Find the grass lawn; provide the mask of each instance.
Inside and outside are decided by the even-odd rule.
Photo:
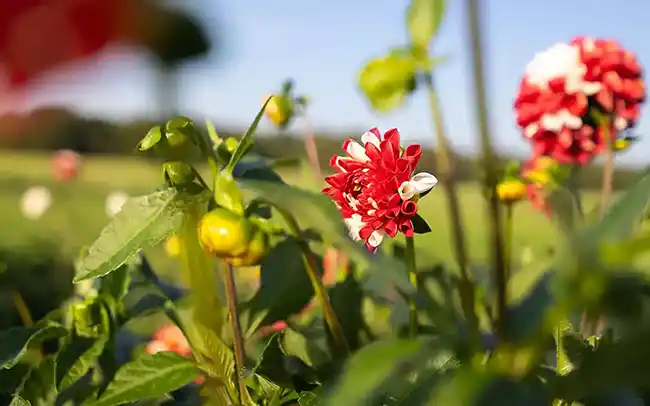
[[[105,198],[111,191],[121,190],[133,195],[145,193],[160,185],[162,178],[160,166],[152,162],[132,158],[102,157],[86,157],[80,178],[72,184],[55,184],[50,179],[49,154],[22,154],[1,152],[0,160],[0,209],[3,213],[0,230],[0,246],[22,245],[35,238],[54,238],[63,244],[67,252],[73,253],[84,244],[91,243],[108,220],[104,207]],[[428,195],[420,204],[421,215],[430,223],[433,232],[415,237],[421,264],[451,260],[453,256],[450,234],[450,225],[444,192],[440,187]],[[545,251],[557,240],[558,235],[552,222],[532,209],[526,202],[516,206],[514,214],[513,247],[516,259],[522,254],[529,256]],[[470,256],[474,262],[481,263],[487,261],[488,218],[486,214],[486,207],[479,188],[470,184],[462,185],[459,191],[465,232]],[[54,202],[52,208],[41,220],[33,221],[23,218],[19,210],[19,197],[29,186],[42,185],[52,188]],[[282,174],[286,182],[314,189],[320,187],[315,179],[299,169],[285,170]],[[592,200],[591,196],[586,196],[587,208]]]

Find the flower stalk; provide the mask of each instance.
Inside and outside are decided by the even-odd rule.
[[[470,341],[472,348],[476,348],[479,342],[478,331],[478,321],[475,311],[475,293],[468,266],[465,238],[460,211],[460,204],[456,188],[456,183],[453,162],[453,155],[446,136],[439,101],[435,88],[431,71],[426,73],[427,92],[437,141],[436,158],[436,164],[441,182],[444,189],[451,220],[452,234],[456,260],[460,270],[461,279],[459,283],[459,290],[462,308],[469,327]]]
[[[249,398],[245,381],[244,373],[245,369],[244,342],[239,317],[237,303],[237,292],[233,269],[233,265],[227,264],[224,274],[226,298],[228,308],[233,340],[234,358],[237,387],[237,392],[239,404],[244,404],[244,400]]]
[[[410,282],[417,292],[419,288],[419,282],[417,272],[416,259],[414,243],[414,237],[406,237],[406,247],[405,258]],[[409,335],[412,339],[417,335],[418,331],[417,308],[416,303],[413,297],[410,297],[408,302],[409,308]]]
[[[483,57],[481,23],[479,18],[480,8],[478,0],[466,0],[466,6],[467,20],[469,24],[469,44],[471,51],[473,77],[481,147],[484,167],[486,173],[485,180],[485,186],[487,190],[491,191],[489,201],[491,245],[491,251],[493,255],[492,264],[497,292],[497,311],[496,328],[497,334],[503,337],[506,327],[507,285],[506,262],[504,252],[498,196],[494,193],[498,180],[497,168],[492,145],[488,119],[488,114]]]
[[[513,250],[513,223],[514,205],[512,202],[508,202],[505,206],[505,215],[504,238],[504,254],[506,262],[506,276],[505,274],[506,281],[512,276]]]

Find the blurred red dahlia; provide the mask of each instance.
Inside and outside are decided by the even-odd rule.
[[[536,55],[528,65],[521,81],[514,105],[516,111],[517,123],[533,146],[533,155],[549,155],[559,162],[584,165],[604,149],[603,128],[598,125],[594,112],[610,117],[609,137],[614,138],[617,133],[633,127],[639,118],[641,106],[646,95],[641,66],[634,55],[613,40],[595,39],[580,36],[567,44],[563,43],[557,44]]]
[[[51,164],[52,176],[55,181],[66,182],[74,180],[78,176],[82,163],[82,156],[76,152],[71,150],[64,149],[57,151],[52,159]]]
[[[428,173],[413,174],[421,156],[421,146],[416,144],[410,145],[403,149],[400,144],[400,135],[397,129],[390,129],[382,135],[376,127],[361,135],[361,144],[349,138],[342,146],[348,157],[334,156],[329,164],[338,172],[325,178],[328,185],[323,190],[336,204],[344,218],[352,239],[364,241],[367,248],[372,252],[376,251],[384,236],[395,237],[399,231],[408,236],[413,236],[413,224],[411,220],[417,213],[417,200],[421,194],[431,189],[437,182],[436,177]]]

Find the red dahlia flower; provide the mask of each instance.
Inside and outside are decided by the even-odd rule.
[[[615,137],[616,133],[632,127],[639,118],[641,105],[645,99],[645,87],[642,77],[642,69],[634,55],[614,41],[588,38],[576,38],[568,44],[556,44],[545,51],[537,54],[527,67],[514,104],[518,124],[526,137],[533,143],[533,155],[549,155],[561,163],[585,164],[604,149],[604,130],[595,119],[595,111],[611,118],[609,132],[611,138]]]
[[[334,156],[329,163],[338,173],[325,178],[329,185],[323,189],[324,193],[331,197],[339,209],[349,229],[350,237],[355,240],[363,240],[367,248],[372,252],[376,251],[384,236],[395,237],[399,231],[408,236],[413,236],[413,224],[411,220],[417,213],[417,200],[421,194],[431,189],[437,182],[437,178],[428,173],[413,174],[421,156],[421,146],[416,144],[410,145],[403,149],[400,145],[400,135],[397,129],[390,129],[382,136],[376,127],[361,135],[362,145],[350,139],[343,144],[343,150],[347,153],[348,157]]]

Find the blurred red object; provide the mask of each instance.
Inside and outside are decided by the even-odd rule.
[[[55,154],[52,160],[52,176],[55,181],[64,182],[71,181],[77,178],[82,163],[82,159],[81,155],[71,150],[58,150]]]
[[[135,38],[138,16],[142,14],[142,1],[134,0],[0,0],[0,62],[7,73],[10,85],[15,86],[23,84],[46,71],[61,64],[92,55],[99,51],[112,41]]]

